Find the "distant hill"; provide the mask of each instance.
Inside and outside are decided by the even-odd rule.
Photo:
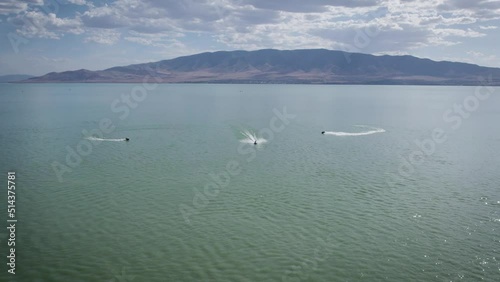
[[[15,74],[17,75],[8,75],[0,76],[0,83],[11,82],[16,82],[28,79],[33,77],[35,76],[29,75]]]
[[[476,85],[481,84],[479,77],[488,79],[490,85],[500,85],[500,68],[481,67],[477,65],[444,61],[440,62],[408,56],[379,56],[357,53],[351,53],[321,49],[303,50],[277,50],[267,49],[255,51],[224,51],[209,53],[204,53],[156,62],[109,68],[101,71],[78,70],[57,73],[53,72],[42,76],[28,79],[23,82],[142,82],[146,76],[151,76],[163,83],[293,83],[316,84],[381,84],[446,85]]]

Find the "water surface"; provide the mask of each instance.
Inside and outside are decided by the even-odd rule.
[[[500,276],[500,177],[500,88],[495,88],[489,99],[481,100],[474,111],[466,111],[467,118],[447,111],[469,99],[477,90],[473,87],[242,85],[160,85],[127,105],[122,99],[140,89],[141,84],[0,84],[0,172],[17,171],[17,275],[7,276],[5,262],[1,275],[13,281],[479,281],[497,281]],[[82,131],[97,133],[103,120],[110,132],[101,136],[87,136]],[[447,141],[430,144],[435,129],[441,129]],[[1,231],[1,254],[5,261],[6,232]],[[427,144],[430,155],[419,154],[419,143]],[[281,119],[284,109],[291,116],[284,125]],[[81,151],[81,163],[72,153]],[[6,196],[2,192],[1,201],[6,204]],[[408,164],[410,156],[414,157],[414,164]],[[62,164],[69,169],[61,174]],[[253,146],[254,134],[259,142]]]

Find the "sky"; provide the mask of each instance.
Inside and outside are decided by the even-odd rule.
[[[13,74],[42,75],[49,72],[82,69],[99,70],[117,66],[157,61],[198,53],[224,50],[293,49],[313,49],[320,48],[373,54],[408,55],[432,59],[472,63],[484,66],[500,67],[500,55],[497,50],[500,45],[500,0],[140,0],[118,0],[112,1],[90,0],[0,0],[0,75]]]

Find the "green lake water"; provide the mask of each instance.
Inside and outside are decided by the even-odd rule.
[[[500,281],[500,88],[408,86],[217,85],[205,84],[156,85],[125,84],[0,84],[0,171],[4,178],[0,206],[2,210],[0,238],[0,281],[397,281]],[[16,172],[16,275],[7,273],[7,174],[10,170]],[[252,135],[256,135],[258,143],[254,146]]]

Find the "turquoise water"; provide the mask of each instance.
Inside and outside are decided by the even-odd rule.
[[[60,84],[0,84],[0,170],[6,181],[8,171],[16,171],[16,275],[7,274],[7,214],[3,212],[0,237],[2,263],[0,281],[498,281],[500,271],[500,88],[381,86],[223,85]],[[8,196],[4,191],[0,198],[4,211]],[[258,144],[254,146],[252,136],[257,134]],[[84,136],[83,131],[93,132],[95,136]],[[462,111],[453,108],[462,104]]]

